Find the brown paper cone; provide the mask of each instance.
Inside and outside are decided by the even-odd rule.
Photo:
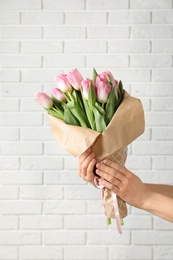
[[[115,215],[113,203],[112,192],[106,188],[103,188],[103,204],[105,211],[106,216],[109,218],[115,218]],[[112,161],[121,164],[123,167],[125,164],[125,163],[127,155],[127,148],[123,148],[121,149],[113,154],[109,156],[106,158]],[[123,218],[127,216],[127,208],[126,204],[122,199],[117,196],[118,206],[120,218]]]

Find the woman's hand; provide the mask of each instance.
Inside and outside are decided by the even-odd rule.
[[[104,160],[103,162],[95,164],[97,168],[96,172],[100,177],[100,184],[104,185],[107,188],[115,193],[121,198],[129,204],[136,207],[141,208],[145,208],[145,205],[147,202],[151,192],[142,182],[136,175],[129,171],[124,167],[116,163],[109,160]]]
[[[94,184],[94,177],[95,177],[93,172],[95,164],[96,164],[95,154],[93,153],[91,148],[88,148],[79,158],[79,167],[78,165],[79,172],[79,176],[83,178],[84,180],[93,184]]]

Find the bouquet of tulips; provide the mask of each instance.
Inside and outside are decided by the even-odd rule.
[[[46,109],[49,114],[52,130],[60,144],[73,155],[78,157],[87,149],[91,146],[93,151],[96,155],[97,161],[101,161],[106,158],[124,165],[127,154],[127,145],[144,132],[144,118],[142,106],[140,100],[132,97],[123,89],[122,82],[115,79],[109,70],[100,74],[94,69],[92,79],[84,79],[78,70],[75,69],[67,74],[61,74],[55,78],[57,87],[52,90],[51,97],[44,93],[36,93],[35,99]],[[111,222],[111,218],[115,218],[119,233],[122,233],[121,226],[123,223],[123,219],[127,214],[127,210],[126,203],[106,188],[99,186],[98,178],[96,175],[95,180],[95,185],[101,190],[105,212],[109,225]]]

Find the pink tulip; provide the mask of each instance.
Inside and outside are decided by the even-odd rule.
[[[66,102],[67,100],[63,93],[60,89],[56,88],[54,88],[51,93],[53,97],[62,102]]]
[[[107,84],[110,82],[111,82],[112,86],[118,86],[118,81],[114,79],[114,78],[111,72],[109,71],[105,71],[107,72],[103,72],[97,76],[96,80],[96,84],[97,86],[100,82],[101,81],[102,81]]]
[[[72,70],[67,76],[67,78],[70,83],[76,90],[80,90],[81,88],[81,83],[83,79],[83,78],[80,72],[76,69]]]
[[[53,102],[49,96],[45,93],[38,92],[37,94],[36,92],[35,98],[40,105],[47,109],[49,109],[53,107]]]
[[[97,99],[99,102],[103,104],[106,103],[108,96],[111,90],[111,87],[107,84],[102,81],[96,86]]]
[[[70,83],[67,78],[67,75],[66,74],[62,74],[58,76],[55,78],[55,79],[59,89],[63,92],[65,93],[67,92],[71,92],[72,88]]]
[[[87,80],[82,80],[81,85],[83,90],[83,94],[85,99],[88,100],[88,93],[90,85],[90,79],[85,79]]]

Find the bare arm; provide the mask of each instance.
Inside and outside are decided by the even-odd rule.
[[[108,160],[104,160],[102,163],[98,163],[96,172],[101,178],[100,180],[101,184],[117,194],[120,197],[129,204],[133,206],[147,211],[158,216],[167,220],[173,222],[173,202],[172,193],[172,187],[168,185],[168,191],[166,191],[167,185],[155,185],[149,184],[145,185],[136,175],[129,171],[124,167],[118,164]],[[168,196],[162,195],[167,194]]]
[[[173,198],[173,186],[169,185],[159,184],[145,184],[146,187],[153,192],[155,192],[169,197]]]

